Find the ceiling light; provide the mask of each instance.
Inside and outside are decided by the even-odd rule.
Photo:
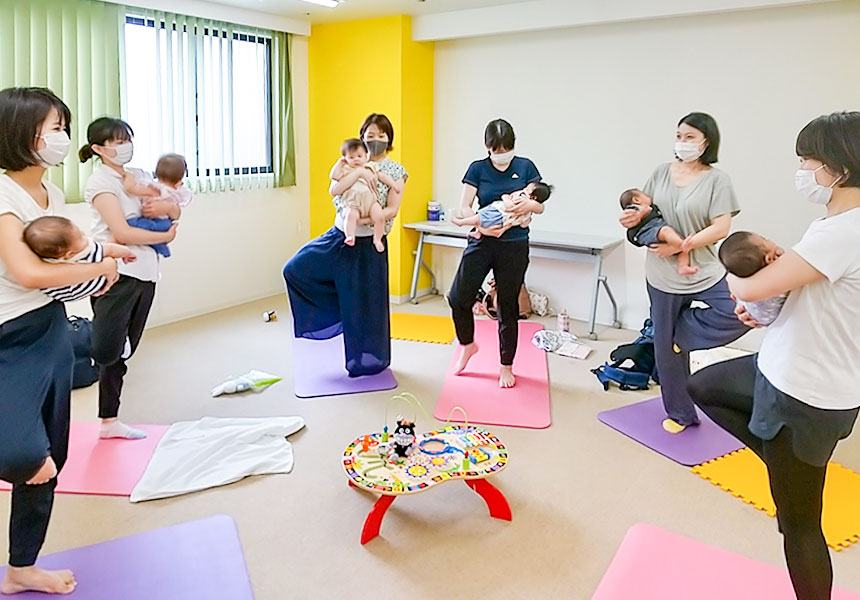
[[[336,8],[339,4],[339,0],[302,0],[305,2],[314,4],[330,8]]]

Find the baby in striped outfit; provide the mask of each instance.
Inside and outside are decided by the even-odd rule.
[[[23,238],[32,251],[47,262],[64,263],[92,263],[101,262],[104,257],[109,257],[127,262],[133,262],[136,258],[133,252],[124,246],[110,243],[99,244],[84,235],[82,231],[67,218],[55,216],[45,216],[32,221],[25,226]],[[95,279],[74,285],[42,289],[41,291],[56,300],[68,302],[91,296],[101,290],[106,282],[106,278],[102,276]]]

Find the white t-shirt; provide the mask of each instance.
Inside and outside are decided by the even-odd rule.
[[[814,221],[793,250],[826,278],[791,291],[781,313],[767,331],[758,359],[759,369],[777,389],[814,407],[833,410],[860,408],[860,396],[856,387],[860,377],[860,241],[860,207],[839,214]]]
[[[59,215],[64,204],[64,196],[60,189],[48,182],[43,182],[48,194],[48,208],[43,210],[29,194],[29,193],[6,174],[1,174],[0,179],[0,214],[13,214],[25,224],[40,217]],[[51,298],[37,289],[29,289],[21,286],[13,279],[4,262],[0,258],[0,324],[10,321],[26,313],[51,303]]]
[[[141,203],[138,197],[129,195],[124,186],[120,174],[104,164],[100,164],[89,178],[85,190],[85,201],[90,204],[92,215],[92,229],[93,239],[97,242],[103,243],[113,241],[112,237],[107,225],[93,204],[93,198],[102,193],[111,193],[118,199],[124,218],[128,219],[141,216]],[[130,276],[140,280],[156,282],[158,278],[158,255],[151,246],[130,245],[127,247],[135,253],[137,260],[131,263],[118,262],[118,270],[120,274]],[[142,171],[135,169],[126,169],[138,176],[144,175]]]

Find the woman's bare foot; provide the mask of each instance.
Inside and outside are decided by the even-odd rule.
[[[32,566],[30,567],[9,567],[0,586],[0,591],[4,594],[15,594],[30,591],[52,594],[68,594],[74,591],[77,583],[71,570],[48,571]]]
[[[53,457],[48,456],[36,474],[27,481],[26,484],[31,485],[40,485],[45,483],[57,476],[58,471],[55,463],[52,458]]]
[[[374,246],[377,251],[377,252],[382,253],[386,250],[381,240],[374,239],[373,242]]]
[[[516,380],[514,375],[512,371],[512,366],[508,366],[502,365],[500,369],[500,377],[499,384],[500,388],[510,388],[515,386]]]
[[[472,342],[472,343],[461,346],[461,353],[454,370],[454,375],[459,375],[466,367],[470,359],[477,353],[479,348],[476,343]]]
[[[353,236],[347,236],[346,238],[345,236],[344,244],[348,246],[354,246],[355,242],[355,237]]]

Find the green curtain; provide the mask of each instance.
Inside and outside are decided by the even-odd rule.
[[[295,150],[293,124],[290,63],[292,36],[281,32],[273,32],[272,55],[272,133],[273,145],[272,149],[274,165],[275,186],[291,186],[296,184],[295,163]]]
[[[62,166],[48,170],[50,180],[64,190],[68,202],[81,201],[84,183],[92,170],[92,161],[82,166],[77,159],[77,149],[86,142],[86,128],[94,118],[105,115],[118,115],[120,111],[120,59],[119,46],[120,24],[124,19],[124,9],[117,5],[89,0],[0,0],[0,88],[30,86],[47,87],[64,100],[71,110],[73,119],[71,129],[72,151]]]

